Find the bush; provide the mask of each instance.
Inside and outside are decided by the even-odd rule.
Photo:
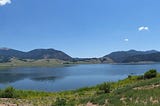
[[[133,77],[130,75],[128,75],[128,78],[131,79]]]
[[[153,78],[157,76],[157,71],[153,69],[151,70],[150,70],[144,73],[144,78],[147,79]]]
[[[110,93],[111,89],[111,84],[109,83],[104,83],[100,85],[99,86],[99,90],[103,91],[105,93]]]
[[[7,88],[1,91],[1,95],[0,96],[3,98],[13,98],[17,97],[15,91],[16,90],[12,87],[7,87]]]
[[[66,106],[66,100],[64,99],[57,98],[55,103],[52,104],[52,106]]]

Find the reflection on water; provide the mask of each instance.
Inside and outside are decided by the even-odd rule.
[[[9,73],[3,73],[5,74],[0,74],[0,83],[4,84],[7,83],[11,83],[15,82],[19,80],[22,80],[27,76],[23,74],[17,74],[11,73],[13,74]]]
[[[47,67],[27,68],[16,68],[6,69],[0,70],[0,88],[3,88],[10,85],[16,87],[14,88],[22,89],[50,91],[59,91],[64,90],[75,89],[86,86],[91,86],[107,81],[116,81],[124,78],[131,74],[137,74],[135,75],[141,74],[150,69],[155,69],[160,70],[160,64],[137,65],[121,65],[101,64],[92,64],[88,65],[77,65],[66,67],[61,67],[57,68]]]
[[[50,76],[46,76],[48,77],[39,77],[31,78],[31,80],[38,81],[49,81],[53,82],[58,79],[63,78],[63,77]]]

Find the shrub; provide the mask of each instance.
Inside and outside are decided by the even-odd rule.
[[[153,78],[157,76],[157,71],[153,69],[151,70],[150,70],[144,73],[144,78],[147,79]]]
[[[52,106],[66,106],[66,100],[64,99],[57,98],[55,103],[52,104]]]
[[[8,87],[2,91],[1,92],[1,97],[4,98],[12,98],[17,97],[15,91],[16,90],[12,87]]]
[[[130,75],[128,75],[128,78],[131,79],[133,77]]]
[[[102,83],[104,84],[99,85],[99,90],[100,90],[106,93],[110,93],[111,88],[111,84],[109,83]]]

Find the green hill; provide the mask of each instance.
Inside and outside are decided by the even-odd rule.
[[[67,61],[72,61],[72,57],[71,57],[65,53],[61,51],[53,49],[35,49],[28,52],[25,52],[17,50],[6,48],[0,48],[0,60],[1,60],[0,62],[9,62],[9,59],[14,58],[21,59],[32,59],[36,60],[41,59],[57,59]],[[7,60],[8,58],[8,61],[5,60]]]
[[[127,51],[121,51],[113,52],[103,57],[103,58],[107,58],[107,57],[111,59],[116,63],[126,63],[133,62],[148,61],[153,61],[158,62],[154,60],[156,59],[154,58],[160,57],[158,54],[160,54],[158,51],[153,50],[147,51],[142,51],[131,50]]]

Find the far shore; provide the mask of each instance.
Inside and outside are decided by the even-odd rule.
[[[29,62],[17,61],[19,62],[15,61],[3,63],[0,63],[0,69],[14,68],[19,67],[63,67],[72,65],[87,64],[104,64],[119,65],[138,65],[153,64],[159,64],[160,62],[146,61],[138,62],[122,63],[107,63],[91,62],[82,62],[84,61],[78,62],[69,62],[56,60],[56,61],[55,63],[55,59],[50,59],[50,62],[46,62],[46,60],[38,60],[33,62]],[[39,61],[41,62],[36,62]]]

